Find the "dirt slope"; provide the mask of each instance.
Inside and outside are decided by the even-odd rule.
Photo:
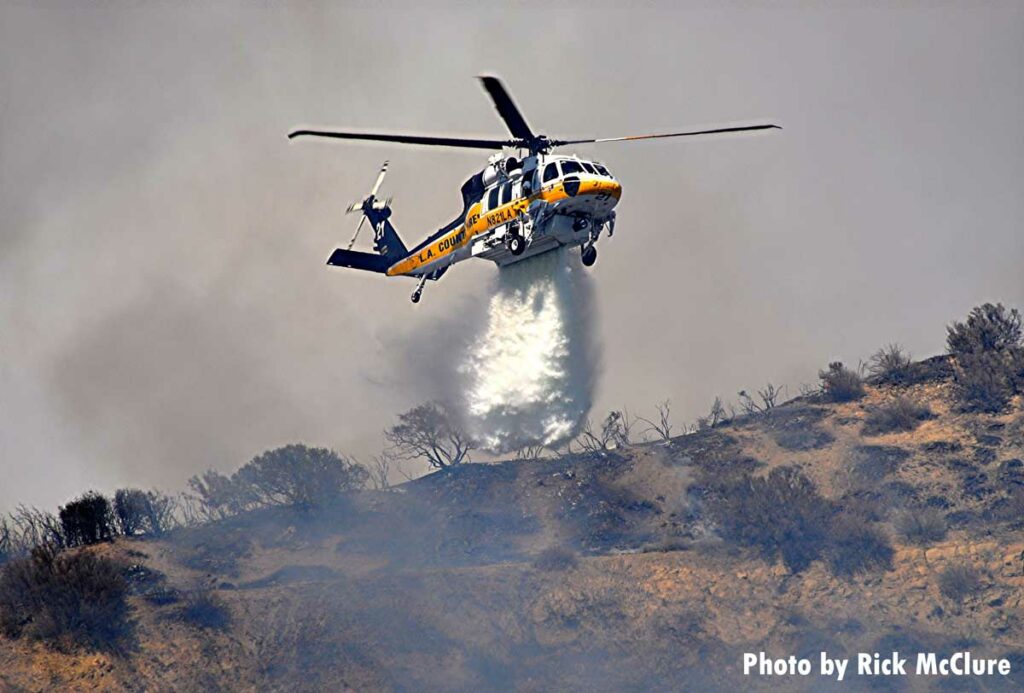
[[[254,513],[156,541],[124,540],[97,549],[133,565],[133,638],[121,653],[54,652],[40,645],[0,640],[0,686],[11,690],[76,689],[516,690],[767,689],[820,690],[829,684],[820,678],[759,681],[741,676],[741,652],[764,650],[777,655],[961,649],[1013,658],[1016,678],[984,681],[852,680],[843,690],[901,686],[913,691],[958,684],[970,690],[1001,690],[1024,685],[1024,520],[1010,512],[1008,490],[1024,483],[1024,414],[1020,400],[1000,416],[961,413],[951,406],[950,386],[941,369],[909,388],[871,387],[865,400],[838,406],[797,399],[768,416],[744,419],[661,444],[642,445],[608,454],[475,466],[429,476],[388,492],[369,492],[316,517],[283,510]],[[797,465],[825,495],[842,504],[870,504],[895,548],[891,569],[840,579],[821,561],[798,574],[720,539],[702,509],[701,493],[709,478],[748,469],[757,474],[781,465]],[[927,404],[935,415],[912,432],[864,436],[864,418],[870,408],[900,392]],[[951,528],[944,540],[923,547],[905,544],[892,526],[900,511],[925,507],[940,508]],[[180,593],[208,584],[231,612],[226,628],[199,628],[180,619]],[[940,594],[937,576],[951,564],[974,566],[982,576],[982,588],[957,603]],[[532,563],[549,546],[571,547],[577,565],[545,571]]]

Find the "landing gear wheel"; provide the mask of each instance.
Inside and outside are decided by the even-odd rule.
[[[597,257],[596,247],[592,245],[583,248],[581,252],[581,260],[584,266],[590,267],[595,264]]]
[[[427,274],[420,277],[417,287],[411,296],[411,301],[415,304],[419,302],[421,298],[424,286],[427,279]]]
[[[506,240],[506,244],[508,249],[512,255],[517,256],[521,255],[526,250],[526,243],[524,238],[518,233],[511,233]]]

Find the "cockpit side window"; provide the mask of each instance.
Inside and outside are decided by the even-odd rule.
[[[488,210],[494,210],[498,205],[499,188],[495,187],[489,192],[488,201]]]
[[[543,182],[545,183],[558,177],[558,168],[556,162],[552,162],[547,164],[544,170],[543,178]]]
[[[594,166],[587,162],[580,162],[582,166],[585,171],[591,174],[595,174]]]
[[[503,205],[509,203],[512,197],[512,182],[507,182],[501,189],[501,202]]]
[[[578,173],[583,169],[578,162],[570,160],[563,160],[561,166],[563,175],[568,175],[574,173]]]
[[[611,177],[611,175],[605,167],[599,164],[594,164],[594,168],[596,169],[598,173],[604,176]]]

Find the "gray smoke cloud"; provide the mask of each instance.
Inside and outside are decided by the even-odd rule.
[[[384,192],[395,196],[395,225],[411,244],[450,220],[459,208],[458,187],[484,161],[474,152],[286,141],[284,134],[300,125],[501,136],[504,129],[472,75],[491,72],[503,77],[534,130],[556,136],[615,136],[737,121],[777,120],[786,129],[773,135],[584,146],[577,153],[603,160],[625,185],[616,232],[593,271],[596,336],[605,366],[594,393],[595,417],[615,406],[651,416],[653,403],[671,397],[680,422],[702,414],[712,399],[773,380],[795,389],[832,358],[851,362],[896,339],[920,357],[942,350],[943,325],[986,299],[1023,305],[1024,141],[1017,135],[1024,91],[1012,87],[1024,58],[1024,9],[1018,4],[872,6],[648,4],[626,10],[613,5],[534,8],[432,7],[417,10],[309,3],[293,5],[50,2],[0,5],[0,414],[0,509],[24,501],[52,506],[87,488],[158,484],[173,489],[207,466],[229,471],[268,447],[299,440],[365,457],[381,449],[380,431],[404,408],[447,392],[443,365],[467,356],[434,329],[473,304],[483,315],[495,268],[472,262],[453,270],[412,309],[408,282],[324,268],[324,259],[354,230],[344,206],[366,192],[383,158],[392,160]]]

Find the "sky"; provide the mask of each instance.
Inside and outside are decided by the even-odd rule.
[[[229,472],[267,448],[300,440],[366,459],[382,447],[381,431],[399,412],[432,396],[441,361],[463,358],[445,330],[486,301],[497,270],[485,261],[459,265],[412,307],[410,282],[327,268],[328,254],[348,241],[357,220],[343,209],[367,192],[383,159],[392,162],[383,192],[394,197],[394,223],[409,245],[452,219],[460,209],[459,185],[485,162],[486,153],[287,139],[298,126],[505,137],[504,127],[474,76],[501,76],[534,130],[556,137],[604,137],[769,120],[785,129],[762,134],[580,146],[575,152],[604,161],[624,185],[615,237],[602,243],[591,283],[601,360],[594,415],[619,407],[653,417],[655,403],[670,397],[678,425],[705,413],[712,400],[773,382],[795,392],[832,359],[854,364],[894,340],[920,358],[943,351],[946,324],[985,300],[1024,307],[1024,81],[1024,7],[1017,3],[637,3],[521,3],[487,10],[469,3],[444,5],[316,3],[6,2],[0,16],[0,510],[22,502],[51,508],[86,490],[128,485],[179,490],[191,475],[208,468]]]

